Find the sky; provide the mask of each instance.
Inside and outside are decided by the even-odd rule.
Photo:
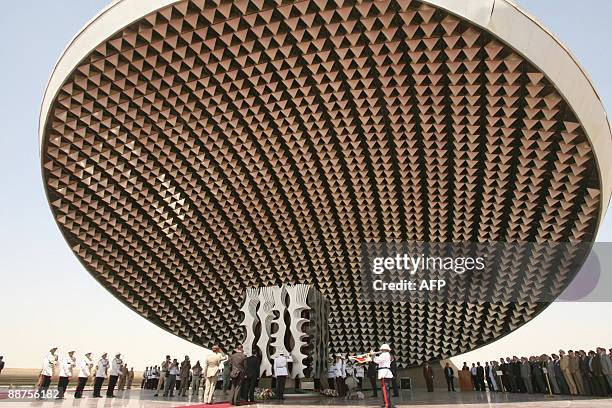
[[[0,141],[0,178],[2,195],[0,202],[0,350],[8,367],[38,368],[44,355],[51,346],[58,346],[61,354],[71,347],[80,355],[91,350],[96,358],[103,352],[122,352],[127,364],[139,370],[151,364],[159,364],[166,353],[181,356],[187,354],[194,360],[201,359],[207,351],[159,328],[126,307],[105,290],[86,272],[62,238],[46,201],[41,178],[37,128],[40,105],[46,84],[53,67],[64,47],[88,20],[104,7],[106,0],[21,0],[7,3],[0,14]],[[612,347],[612,325],[606,324],[612,315],[612,303],[555,303],[529,323],[495,343],[453,359],[455,363],[496,359],[500,356],[538,354],[571,347],[589,349],[597,345]],[[520,0],[520,4],[555,33],[579,59],[593,80],[608,111],[612,106],[612,83],[610,79],[612,26],[609,22],[612,6],[610,0],[584,0],[579,8],[574,0]],[[612,214],[601,225],[598,241],[612,242]]]

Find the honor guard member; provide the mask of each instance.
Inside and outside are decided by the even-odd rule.
[[[101,398],[100,392],[104,381],[106,377],[108,372],[109,362],[107,358],[107,353],[103,353],[97,365],[95,378],[94,382],[93,397],[96,398]]]
[[[50,385],[53,374],[54,369],[57,364],[58,358],[56,354],[57,348],[53,346],[43,360],[43,363],[41,373],[41,379],[40,386],[38,390],[38,398],[40,399],[44,398],[47,391]]]
[[[110,398],[115,398],[114,391],[115,387],[117,383],[118,378],[120,374],[122,365],[123,363],[121,359],[121,353],[117,352],[111,364],[110,371],[109,381],[106,396]]]
[[[380,348],[380,354],[376,355],[373,351],[371,353],[373,361],[378,365],[378,378],[380,382],[382,391],[383,403],[384,408],[392,408],[390,389],[393,376],[391,369],[391,357],[390,353],[391,349],[389,345],[385,343]]]
[[[71,349],[61,362],[60,367],[59,379],[58,384],[58,394],[56,399],[63,399],[66,390],[71,377],[73,369],[76,365],[76,361],[74,355],[75,351]]]
[[[91,352],[88,352],[79,363],[78,370],[79,370],[77,386],[75,392],[75,398],[81,398],[83,391],[88,379],[91,374],[91,371],[93,367],[93,362],[91,359]]]
[[[328,381],[328,388],[334,390],[335,390],[335,383],[336,373],[334,360],[335,359],[331,358],[328,361],[328,373],[327,377]]]
[[[354,375],[358,382],[358,390],[363,393],[363,381],[365,373],[364,366],[361,364],[356,364],[354,368]]]
[[[288,370],[288,363],[293,361],[291,356],[287,352],[281,351],[278,356],[274,360],[274,373],[276,380],[276,398],[280,400],[284,400],[284,394],[286,379],[289,373]]]

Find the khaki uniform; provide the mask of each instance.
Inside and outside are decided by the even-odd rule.
[[[579,392],[578,391],[571,372],[570,365],[570,360],[569,356],[565,355],[560,358],[560,367],[567,384],[570,390],[570,394],[575,395]]]
[[[203,374],[205,378],[205,388],[203,396],[204,403],[212,403],[214,398],[214,393],[216,385],[217,379],[221,364],[223,361],[227,360],[227,356],[226,356],[219,352],[215,353],[213,352],[207,356],[204,362],[203,369]]]
[[[578,392],[579,394],[584,395],[585,393],[584,385],[582,380],[582,376],[580,370],[580,362],[579,357],[575,356],[573,357],[569,357],[569,368]]]

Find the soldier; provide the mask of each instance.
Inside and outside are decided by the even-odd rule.
[[[276,398],[280,400],[284,400],[284,392],[286,379],[289,373],[288,370],[288,363],[293,361],[291,356],[287,352],[281,351],[278,356],[274,360],[274,373],[276,380]]]
[[[391,369],[391,357],[390,353],[391,349],[388,344],[383,344],[380,348],[380,354],[376,356],[374,352],[371,352],[372,359],[378,366],[378,378],[381,384],[383,403],[384,408],[392,408],[393,406],[391,401],[390,388],[393,375]]]
[[[38,398],[42,399],[46,397],[45,395],[50,385],[53,374],[54,369],[57,364],[58,358],[56,354],[57,348],[53,346],[43,360],[43,363],[41,373],[41,379],[40,386],[38,390]]]
[[[203,397],[203,403],[212,404],[214,397],[214,392],[217,381],[217,376],[219,372],[221,363],[227,360],[227,356],[223,355],[218,345],[213,345],[211,353],[205,357],[203,368],[203,374],[205,378],[205,387]]]
[[[123,363],[121,359],[121,353],[117,352],[111,364],[109,380],[106,396],[110,398],[115,398],[114,391],[121,369]]]
[[[60,365],[60,369],[58,385],[58,394],[56,399],[63,399],[66,390],[74,367],[76,363],[74,355],[75,351],[71,349],[62,361]]]
[[[94,383],[93,398],[101,398],[100,392],[105,378],[106,378],[108,372],[109,362],[107,358],[107,353],[103,353],[98,363]]]
[[[91,370],[93,367],[93,362],[91,359],[91,352],[87,352],[84,357],[79,363],[79,370],[77,386],[75,392],[75,398],[82,398],[82,393],[89,377],[91,374]]]

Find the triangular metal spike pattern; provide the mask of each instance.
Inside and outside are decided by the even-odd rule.
[[[96,279],[141,315],[185,339],[204,345],[239,340],[240,300],[245,288],[300,283],[314,285],[330,302],[329,327],[333,352],[366,351],[384,341],[392,341],[402,366],[448,357],[488,343],[530,320],[544,305],[532,303],[546,278],[563,288],[572,277],[569,260],[566,268],[548,270],[550,253],[506,253],[500,275],[460,289],[477,299],[480,292],[504,293],[514,284],[529,283],[518,304],[374,304],[360,300],[359,258],[362,242],[541,241],[590,241],[594,236],[600,208],[599,176],[593,152],[578,119],[544,74],[505,44],[468,22],[416,0],[347,1],[335,0],[210,2],[205,0],[183,0],[135,21],[95,48],[71,73],[58,93],[46,123],[42,158],[46,187],[53,213],[73,250]]]

